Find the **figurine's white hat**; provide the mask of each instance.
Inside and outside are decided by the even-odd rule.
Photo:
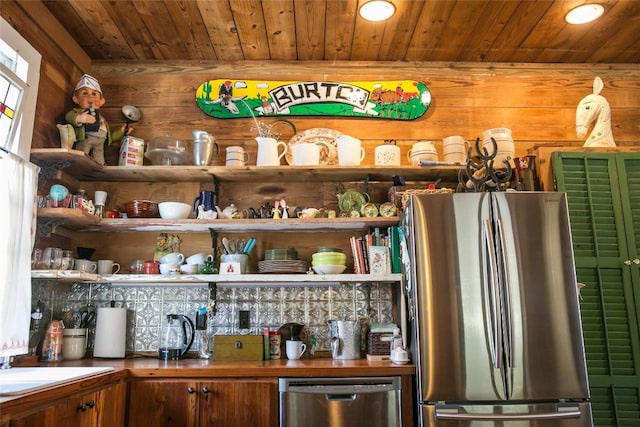
[[[97,79],[85,73],[80,79],[77,84],[75,88],[74,92],[82,88],[89,88],[97,91],[103,94],[99,83]]]

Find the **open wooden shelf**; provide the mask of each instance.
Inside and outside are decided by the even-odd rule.
[[[372,227],[386,227],[398,224],[399,217],[380,217],[370,218],[361,217],[357,218],[336,218],[298,219],[259,219],[207,220],[195,219],[173,220],[154,218],[117,219],[103,219],[98,223],[87,226],[85,231],[108,232],[191,232],[195,233],[213,231],[232,233],[263,232],[332,232],[349,231],[360,232],[365,231]]]
[[[442,165],[418,166],[317,166],[313,167],[293,166],[248,166],[236,168],[229,168],[225,166],[195,166],[187,165],[165,166],[106,166],[100,165],[82,151],[74,150],[41,148],[31,150],[31,161],[44,167],[54,167],[58,169],[68,169],[69,173],[81,181],[142,182],[167,181],[182,182],[209,182],[214,178],[221,182],[279,182],[286,181],[309,182],[323,181],[334,182],[362,181],[366,179],[374,181],[392,182],[394,176],[401,176],[407,181],[435,181],[440,179],[446,182],[457,182],[461,166]]]
[[[301,286],[324,285],[337,285],[347,283],[399,283],[402,278],[402,274],[387,274],[383,275],[363,274],[256,274],[231,275],[227,274],[167,275],[121,274],[100,276],[98,282],[110,283],[115,286],[136,286],[165,285],[191,283],[200,283],[205,284],[212,283],[223,286]]]

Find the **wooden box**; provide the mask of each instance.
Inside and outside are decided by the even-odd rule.
[[[263,354],[264,350],[263,339],[263,335],[215,335],[213,338],[213,360],[218,361],[264,360]]]

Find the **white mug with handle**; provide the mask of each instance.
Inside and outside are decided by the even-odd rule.
[[[295,360],[300,359],[306,350],[306,345],[302,341],[296,340],[286,340],[286,350],[287,358],[291,360]]]

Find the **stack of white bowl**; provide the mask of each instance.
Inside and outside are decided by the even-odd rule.
[[[316,274],[341,274],[346,268],[346,256],[340,249],[334,248],[326,248],[319,248],[318,252],[312,254],[312,268]]]

